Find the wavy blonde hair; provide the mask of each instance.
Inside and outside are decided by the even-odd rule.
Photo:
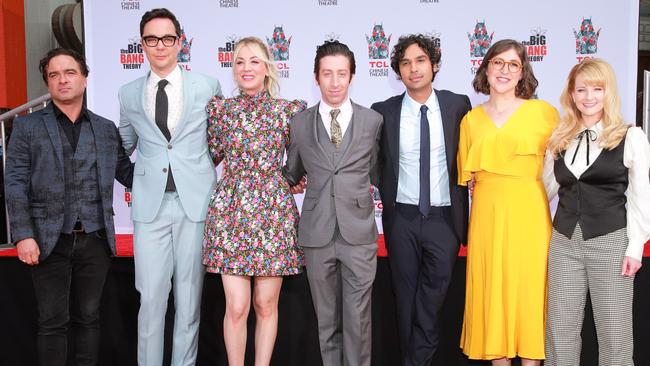
[[[568,75],[566,85],[560,97],[560,101],[564,114],[548,141],[547,147],[554,157],[558,156],[560,152],[565,151],[571,141],[583,128],[581,121],[582,117],[571,95],[574,90],[576,78],[580,75],[588,86],[596,86],[604,88],[603,114],[601,120],[603,131],[596,142],[603,148],[609,150],[616,147],[625,136],[629,126],[625,123],[620,111],[620,99],[618,94],[616,78],[612,67],[605,61],[601,59],[585,59],[573,67]]]
[[[269,51],[267,47],[262,40],[256,37],[251,36],[240,39],[235,45],[235,48],[233,52],[233,61],[237,59],[239,53],[244,46],[247,46],[255,56],[265,63],[268,73],[264,81],[264,90],[268,92],[274,98],[279,95],[279,77],[275,65],[271,59]],[[235,69],[233,66],[233,75],[236,80]]]

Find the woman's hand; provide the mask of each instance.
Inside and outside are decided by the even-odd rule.
[[[475,183],[476,183],[475,178],[475,173],[472,173],[471,175],[472,177],[470,181],[469,180],[467,184],[468,188],[470,197],[472,197],[474,189]]]
[[[622,269],[622,275],[625,276],[629,277],[633,277],[637,271],[641,268],[642,264],[641,262],[634,258],[627,256],[625,256],[623,260]]]

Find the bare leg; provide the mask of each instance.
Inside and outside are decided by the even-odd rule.
[[[507,358],[504,357],[504,358],[492,360],[492,366],[510,366],[511,364],[511,360]]]
[[[527,359],[523,358],[521,360],[521,366],[540,366],[541,362],[540,360]]]
[[[254,287],[253,304],[256,316],[255,343],[255,366],[268,366],[270,363],[277,333],[278,317],[278,306],[279,296],[283,278],[281,277],[256,277],[254,281]]]
[[[250,307],[251,298],[250,285],[251,277],[228,275],[221,275],[226,299],[226,308],[224,320],[224,339],[228,357],[228,362],[229,366],[244,366],[247,332],[247,320]]]

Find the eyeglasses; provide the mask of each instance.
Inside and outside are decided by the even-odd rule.
[[[177,36],[167,35],[166,35],[162,37],[152,36],[147,36],[143,37],[143,40],[147,47],[155,47],[158,45],[159,41],[163,41],[162,42],[165,47],[169,47],[173,46],[178,38]]]
[[[495,70],[502,70],[507,64],[507,68],[508,72],[512,73],[516,73],[520,71],[521,70],[523,66],[518,62],[514,61],[506,61],[500,58],[490,59],[489,62]]]

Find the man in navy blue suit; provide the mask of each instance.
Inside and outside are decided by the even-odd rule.
[[[133,165],[123,150],[116,124],[89,111],[83,104],[88,72],[84,57],[72,50],[57,48],[49,52],[40,62],[40,70],[53,100],[44,109],[15,119],[11,138],[8,148],[5,183],[12,238],[16,245],[19,259],[32,267],[32,276],[38,307],[37,357],[41,365],[67,365],[67,328],[71,325],[74,336],[74,365],[94,365],[98,363],[100,331],[99,326],[99,310],[104,283],[115,249],[115,239],[113,217],[113,186],[115,178],[128,188],[132,185]]]
[[[429,365],[437,347],[440,312],[449,284],[460,243],[466,242],[468,213],[467,188],[457,185],[456,155],[458,146],[460,121],[471,107],[468,97],[443,90],[433,90],[432,82],[439,69],[440,51],[433,39],[422,35],[408,35],[400,38],[391,55],[391,66],[406,88],[406,92],[370,106],[384,116],[384,123],[380,143],[380,162],[379,187],[383,205],[383,229],[389,257],[398,316],[398,326],[403,365]]]

